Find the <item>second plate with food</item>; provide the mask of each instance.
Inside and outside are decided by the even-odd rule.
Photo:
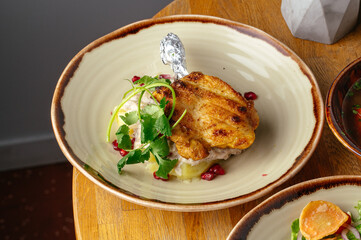
[[[253,209],[242,218],[234,228],[230,234],[227,240],[240,240],[245,239],[249,240],[258,239],[291,239],[291,225],[294,220],[300,217],[301,211],[309,202],[314,201],[322,200],[330,202],[336,205],[345,212],[350,212],[355,216],[360,216],[355,207],[361,199],[361,176],[333,176],[307,181],[290,187],[272,196]]]
[[[317,146],[323,126],[323,102],[316,80],[308,67],[294,52],[271,36],[261,30],[239,23],[214,17],[191,15],[181,15],[140,21],[119,29],[91,43],[78,53],[69,64],[61,76],[55,91],[52,106],[52,121],[55,134],[62,151],[71,163],[92,181],[108,191],[126,200],[146,206],[176,211],[199,211],[219,209],[232,206],[252,200],[264,195],[293,176],[302,168]],[[196,180],[189,182],[184,182],[174,179],[166,182],[157,180],[139,164],[125,166],[119,175],[117,163],[121,157],[106,140],[107,126],[113,110],[119,103],[124,93],[132,87],[126,79],[130,79],[134,76],[165,74],[172,74],[172,70],[160,60],[159,47],[161,39],[170,32],[177,34],[185,46],[188,72],[198,71],[220,78],[242,94],[251,91],[257,94],[258,98],[254,101],[260,120],[254,144],[244,152],[221,163],[227,173],[210,181]]]

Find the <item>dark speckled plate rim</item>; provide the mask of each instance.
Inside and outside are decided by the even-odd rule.
[[[355,175],[341,175],[337,176],[332,176],[314,179],[297,184],[287,188],[277,193],[265,200],[250,211],[239,221],[230,233],[227,240],[240,240],[247,239],[248,234],[252,231],[252,229],[259,221],[262,217],[269,214],[273,211],[282,208],[286,204],[291,202],[296,201],[303,196],[312,194],[320,190],[325,189],[330,189],[347,185],[359,186],[361,189],[361,176]]]
[[[344,132],[338,124],[335,118],[335,113],[333,109],[334,106],[331,104],[333,98],[337,92],[338,86],[340,82],[349,72],[354,66],[361,63],[361,57],[356,59],[350,63],[343,69],[341,71],[336,77],[331,86],[327,94],[325,105],[325,109],[326,119],[329,126],[331,130],[339,141],[347,148],[355,154],[360,157],[361,157],[361,149],[350,140],[347,138]]]
[[[200,15],[175,15],[166,17],[144,20],[130,24],[112,32],[94,41],[81,50],[69,63],[61,75],[55,89],[51,107],[51,117],[54,133],[60,147],[69,162],[90,180],[107,191],[123,199],[143,206],[172,211],[183,211],[187,212],[217,210],[241,204],[258,198],[266,194],[292,177],[304,166],[314,151],[319,141],[322,131],[324,111],[324,106],[321,94],[313,73],[308,67],[293,51],[273,37],[258,29],[244,24],[216,17]],[[267,42],[284,55],[289,57],[298,64],[301,70],[310,82],[313,101],[314,114],[316,122],[312,136],[302,152],[294,161],[293,165],[277,179],[269,184],[259,189],[244,195],[229,199],[206,203],[185,204],[165,202],[153,199],[146,199],[123,190],[111,184],[96,172],[84,164],[74,153],[65,138],[64,123],[64,115],[61,106],[61,99],[64,93],[65,89],[79,65],[84,55],[89,52],[105,43],[137,33],[143,29],[146,29],[158,24],[170,24],[176,22],[181,22],[214,24],[229,27],[239,32]]]

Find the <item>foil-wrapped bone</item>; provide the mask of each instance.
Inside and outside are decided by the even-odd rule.
[[[168,33],[166,37],[163,38],[160,44],[160,53],[162,62],[167,65],[170,65],[172,69],[175,74],[175,79],[179,79],[189,74],[186,68],[185,51],[184,47],[181,41],[177,35],[173,33]]]

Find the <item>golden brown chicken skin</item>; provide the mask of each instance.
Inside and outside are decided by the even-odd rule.
[[[216,77],[205,75],[200,72],[193,72],[179,80],[175,81],[170,85],[174,88],[176,95],[176,102],[175,111],[172,120],[174,122],[179,118],[185,109],[187,109],[187,113],[177,126],[172,131],[172,135],[170,138],[175,144],[178,151],[181,156],[188,159],[199,160],[209,156],[209,151],[212,147],[225,148],[246,149],[255,141],[255,130],[259,123],[259,118],[257,112],[254,107],[253,101],[248,101],[242,97],[242,95],[236,91],[229,85],[220,79]],[[169,102],[166,110],[169,111],[172,104],[172,96],[170,90],[160,86],[153,94],[159,102],[164,96]]]

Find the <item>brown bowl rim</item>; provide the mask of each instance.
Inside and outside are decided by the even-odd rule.
[[[339,72],[332,84],[327,94],[325,105],[325,109],[326,119],[329,126],[329,127],[338,140],[348,149],[356,155],[356,156],[361,157],[361,148],[359,147],[350,140],[346,135],[339,125],[336,120],[334,111],[332,105],[332,100],[335,93],[338,85],[343,78],[345,74],[357,64],[361,63],[361,56],[350,63]]]
[[[105,190],[127,201],[148,207],[171,211],[180,211],[187,212],[206,211],[222,209],[254,200],[268,193],[278,186],[285,182],[299,172],[308,160],[314,151],[320,139],[324,118],[324,106],[320,91],[314,76],[309,68],[292,50],[276,39],[263,31],[248,25],[217,17],[201,15],[174,15],[165,17],[144,20],[133,23],[118,29],[94,41],[81,50],[69,63],[61,75],[55,89],[51,107],[51,117],[54,133],[60,147],[64,154],[71,164],[90,180]],[[293,164],[290,169],[277,179],[269,184],[252,192],[234,198],[218,201],[206,203],[186,204],[164,202],[153,199],[146,199],[123,190],[115,186],[108,182],[98,174],[91,171],[87,171],[84,164],[74,153],[66,141],[63,127],[64,123],[64,116],[61,107],[61,99],[64,93],[66,87],[81,61],[84,54],[105,43],[131,34],[135,34],[141,30],[157,24],[173,23],[174,22],[191,22],[210,23],[229,27],[240,32],[265,41],[275,47],[280,53],[293,59],[298,65],[311,84],[311,92],[313,99],[313,105],[315,120],[315,126],[312,136],[301,154],[295,159]]]
[[[247,239],[247,235],[251,232],[252,228],[258,223],[262,216],[270,214],[274,210],[280,209],[286,204],[296,200],[305,195],[309,195],[322,189],[329,189],[341,186],[350,185],[356,185],[361,187],[361,176],[357,175],[340,175],[336,176],[331,176],[313,179],[311,180],[305,181],[289,187],[273,195],[262,202],[250,211],[244,216],[241,219],[232,230],[226,240],[236,240]]]

